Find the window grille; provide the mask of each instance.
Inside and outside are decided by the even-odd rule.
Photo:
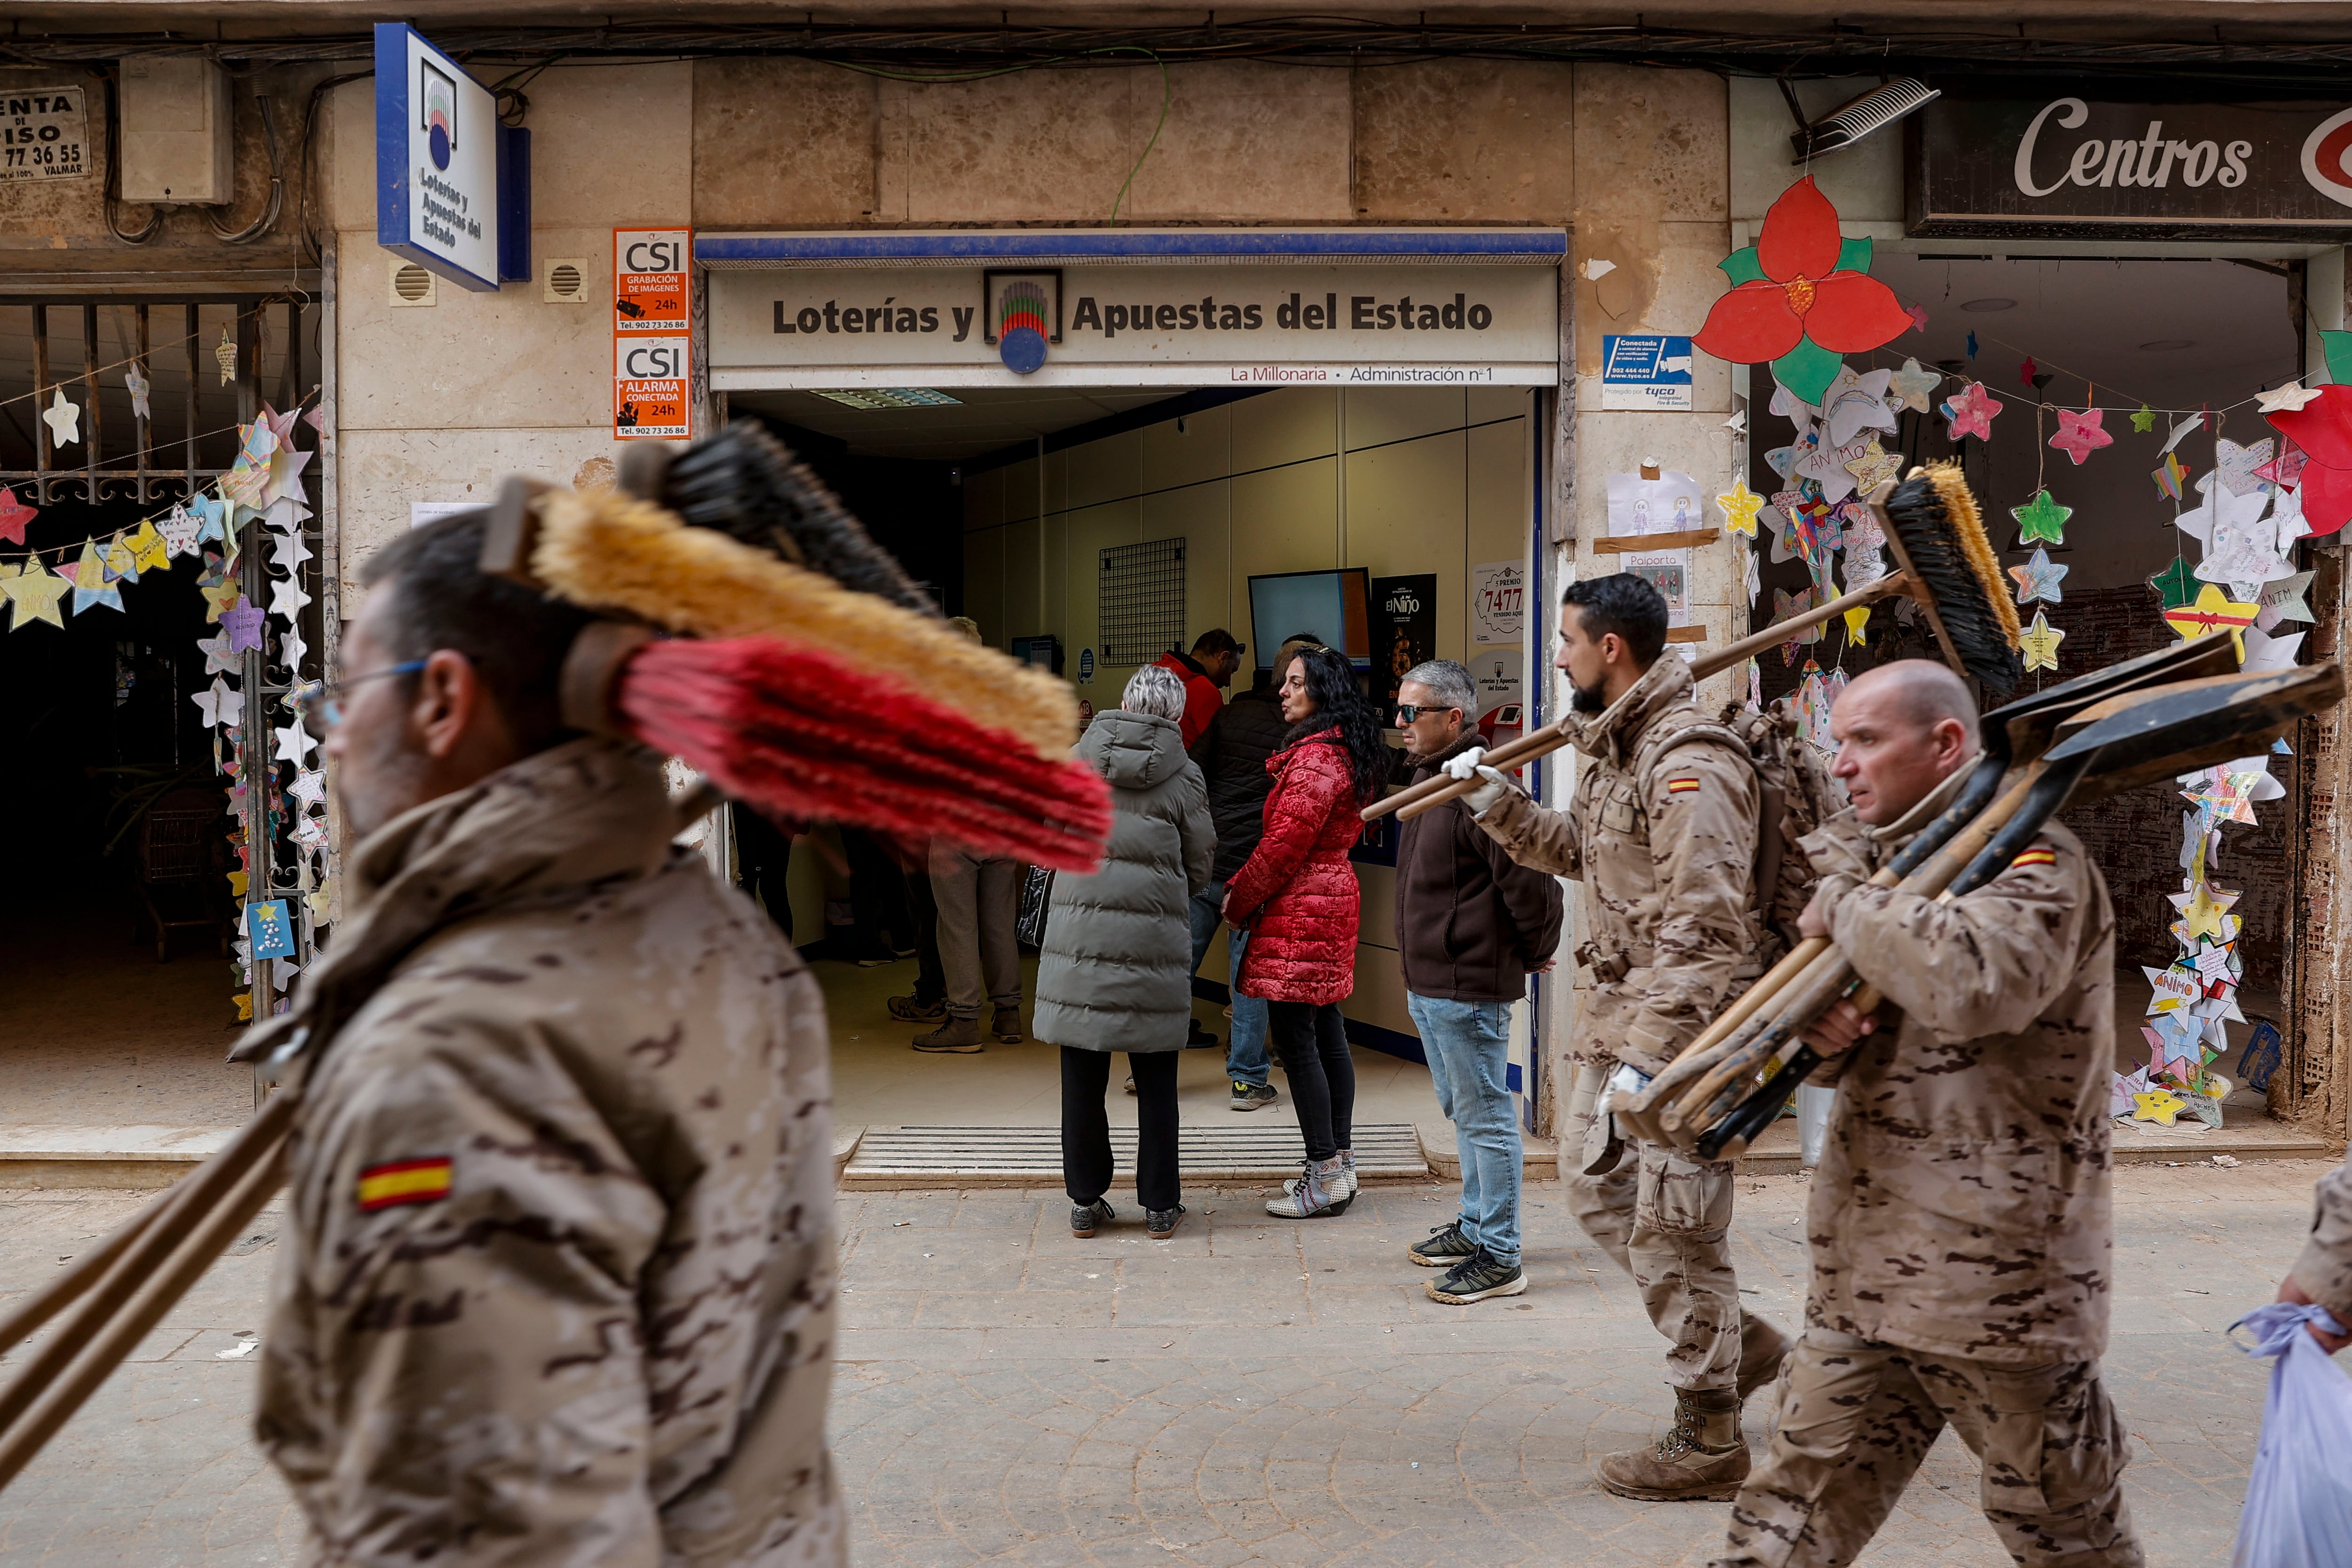
[[[1186,623],[1184,539],[1179,538],[1103,549],[1098,554],[1098,632],[1103,664],[1112,667],[1149,664],[1165,651],[1181,646]]]

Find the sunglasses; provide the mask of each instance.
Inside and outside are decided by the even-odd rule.
[[[1441,707],[1428,705],[1400,704],[1394,705],[1398,722],[1404,724],[1414,723],[1423,713],[1437,714],[1461,711],[1448,707]]]

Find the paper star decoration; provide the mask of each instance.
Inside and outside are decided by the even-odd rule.
[[[242,694],[215,674],[208,689],[192,694],[190,699],[200,707],[205,726],[213,727],[233,727],[241,722],[244,702]]]
[[[2182,914],[2186,941],[2208,935],[2218,941],[2226,941],[2231,934],[2224,930],[2224,916],[2242,894],[2236,893],[2224,893],[2201,881],[2190,890],[2168,896],[2174,907]]]
[[[2200,489],[2209,491],[2215,480],[2234,494],[2242,496],[2264,489],[2264,482],[2256,475],[2259,468],[2269,464],[2273,456],[2273,443],[2269,437],[2244,447],[2225,438],[2217,438],[2215,470],[2199,482]]]
[[[2272,461],[2253,469],[2252,477],[2269,484],[2291,489],[2297,486],[2304,470],[2309,460],[2307,455],[2289,441]]]
[[[297,621],[302,609],[311,601],[311,597],[302,591],[294,578],[274,580],[269,612],[289,622]]]
[[[1814,591],[1808,589],[1792,595],[1782,590],[1774,589],[1774,622],[1782,622],[1812,608],[1815,603]],[[1795,664],[1798,648],[1820,642],[1822,633],[1820,626],[1812,625],[1795,632],[1780,646],[1785,664]]]
[[[243,598],[241,587],[233,580],[221,580],[207,583],[200,583],[200,592],[207,606],[206,622],[219,623]]]
[[[2066,453],[2076,466],[2081,465],[2092,451],[2112,444],[2114,437],[2105,431],[2102,424],[2104,410],[2096,407],[2079,413],[2061,408],[2053,410],[2059,429],[2047,443],[2051,447]]]
[[[11,487],[0,487],[0,541],[24,545],[26,528],[38,515],[37,509],[19,502]]]
[[[94,540],[85,540],[80,556],[72,570],[74,600],[71,612],[78,614],[95,604],[120,612],[123,610],[119,589],[109,583]]]
[[[1849,643],[1855,646],[1867,646],[1866,627],[1873,607],[1867,603],[1843,612],[1842,616]]]
[[[1940,405],[1940,413],[1950,422],[1949,435],[1954,442],[1970,435],[1989,441],[1990,423],[2005,405],[1990,396],[1981,382],[1970,382],[1957,395]]]
[[[79,408],[64,398],[62,386],[53,388],[53,402],[49,408],[42,411],[39,417],[50,429],[53,446],[58,447],[79,443]]]
[[[306,808],[318,805],[323,799],[325,784],[323,771],[298,770],[294,782],[288,788],[287,794]]]
[[[1924,306],[1915,302],[1902,307],[1911,319],[1914,330],[1924,333],[1928,324],[1929,315]]]
[[[2322,395],[2318,389],[2305,389],[2298,381],[2291,381],[2278,388],[2257,393],[2258,412],[2266,413],[2286,411],[2298,411]]]
[[[230,644],[230,636],[226,631],[215,637],[197,640],[196,647],[205,654],[205,674],[235,673],[241,667],[241,660],[236,651]]]
[[[294,724],[274,729],[276,744],[275,761],[293,761],[299,769],[308,768],[310,752],[317,747],[318,742],[299,721]]]
[[[256,513],[265,510],[268,503],[269,462],[278,445],[278,436],[268,420],[257,419],[242,432],[242,447],[232,467],[219,476],[220,495],[240,507]]]
[[[140,567],[136,552],[125,537],[118,533],[101,554],[102,573],[107,582],[137,581],[140,574]]]
[[[2128,1117],[2134,1110],[2134,1096],[2150,1090],[2146,1069],[2141,1067],[2130,1074],[2115,1074],[2112,1081],[2109,1107],[2111,1117]]]
[[[1926,413],[1931,409],[1930,397],[1944,378],[1941,374],[1924,370],[1916,358],[1906,359],[1902,368],[1889,375],[1888,386],[1897,406]]]
[[[168,556],[192,555],[197,550],[202,522],[197,515],[190,513],[184,506],[175,504],[169,514],[156,527]]]
[[[290,670],[299,671],[308,646],[300,635],[298,626],[290,625],[279,639],[280,662]]]
[[[2204,425],[2206,416],[2203,411],[2188,414],[2173,426],[2161,450],[2168,453],[2175,450],[2185,437]]]
[[[1878,438],[1874,434],[1867,441],[1861,455],[1846,461],[1843,465],[1853,476],[1856,490],[1866,494],[1898,477],[1902,472],[1903,459],[1899,453],[1891,454],[1885,451]]]
[[[140,570],[168,570],[170,550],[167,542],[154,526],[152,518],[142,521],[125,541]]]
[[[1818,485],[1823,499],[1832,505],[1843,502],[1855,488],[1853,476],[1846,465],[1849,460],[1861,455],[1861,444],[1857,442],[1846,447],[1835,447],[1818,443],[1801,450],[1794,465],[1794,474],[1800,480],[1811,479]]]
[[[28,559],[18,574],[0,577],[0,594],[4,592],[11,606],[11,632],[22,629],[33,621],[44,621],[61,629],[64,623],[58,603],[72,585],[70,579],[48,570],[37,557]]]
[[[2057,647],[2064,640],[2066,633],[2049,625],[2043,613],[2037,610],[2033,622],[2020,634],[2019,645],[2024,660],[2023,669],[2028,672],[2039,669],[2057,670]]]
[[[238,356],[236,345],[231,340],[227,328],[224,326],[220,341],[214,350],[214,356],[220,373],[220,384],[225,387],[232,383],[236,376]]]
[[[2292,668],[2306,632],[2278,636],[2267,635],[2256,628],[2249,627],[2240,633],[2243,653],[2241,672],[2248,674]],[[2265,780],[2274,783],[2265,770],[2262,775]]]
[[[1874,429],[1893,433],[1899,428],[1894,412],[1886,405],[1885,395],[1892,372],[1882,369],[1858,374],[1850,367],[1841,367],[1822,398],[1822,419],[1832,446],[1844,446],[1852,444],[1864,430]]]
[[[2174,454],[2167,451],[2158,468],[2152,471],[2151,477],[2163,497],[2178,502],[2183,497],[2184,484],[2191,469],[2180,463]]]
[[[2179,1112],[2188,1108],[2186,1102],[2167,1090],[2156,1089],[2133,1095],[2135,1105],[2133,1119],[2168,1126],[2173,1125]]]
[[[1723,423],[1723,428],[1732,433],[1737,436],[1744,436],[1747,432],[1748,411],[1744,407],[1735,411]]]
[[[2255,624],[2260,631],[2269,632],[2281,622],[2292,621],[2309,622],[2315,620],[2305,597],[2315,573],[2304,572],[2266,583],[2259,597],[2261,612]]]
[[[2243,629],[2252,624],[2260,612],[2257,605],[2229,601],[2218,586],[2206,583],[2193,602],[2166,609],[2164,617],[2168,624],[2185,640],[2223,628],[2230,629],[2240,658],[2244,656]]]
[[[200,540],[226,542],[226,533],[229,503],[216,497],[198,494],[188,501],[187,506],[203,519],[199,536]]]
[[[2063,526],[2071,517],[2073,508],[2057,504],[2047,489],[2043,487],[2026,506],[2011,508],[2011,515],[2019,526],[2021,544],[2041,541],[2063,544]]]
[[[2260,490],[2240,493],[2220,485],[2204,489],[2201,504],[2177,514],[2173,526],[2210,547],[2225,533],[2244,531],[2261,518],[2270,503],[2269,494]]]
[[[2052,562],[2045,549],[2037,547],[2031,560],[2024,564],[2007,568],[2008,572],[2018,584],[2018,602],[2024,603],[2041,601],[2053,603],[2061,602],[2063,598],[2059,584],[2072,568]]]
[[[2254,822],[2252,800],[2242,780],[2245,776],[2215,772],[2198,775],[2198,783],[2180,794],[2208,823],[2232,821],[2250,824]]]
[[[1756,537],[1758,513],[1765,503],[1764,497],[1749,489],[1744,476],[1736,479],[1731,490],[1714,498],[1725,516],[1725,532]],[[289,536],[290,541],[299,548],[299,538]],[[281,560],[278,564],[292,565]]]
[[[2030,354],[2020,365],[2019,377],[2021,383],[2030,389],[2033,388],[2040,369]]]
[[[259,651],[262,647],[262,633],[265,623],[265,612],[239,593],[233,607],[219,617],[233,651]]]
[[[2144,403],[2140,409],[2129,416],[2134,433],[2151,433],[2157,417],[2156,412]]]

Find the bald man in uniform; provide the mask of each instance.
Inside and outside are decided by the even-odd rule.
[[[2119,1483],[2128,1445],[2100,1379],[2112,1285],[2108,1099],[2113,1039],[2114,919],[2104,883],[2074,834],[2052,822],[1988,885],[1950,903],[1864,883],[1958,794],[1976,758],[1977,711],[1965,685],[1942,664],[1904,660],[1858,676],[1834,705],[1831,729],[1852,807],[1802,842],[1823,880],[1801,923],[1805,936],[1826,935],[1888,1002],[1869,1018],[1840,1001],[1805,1036],[1842,1075],[1824,1160],[1809,1190],[1811,1270],[1805,1327],[1782,1375],[1776,1431],[1766,1458],[1738,1491],[1719,1568],[1824,1568],[1854,1561],[1941,1430],[1950,1424],[1980,1462],[1982,1511],[2019,1563],[2137,1566],[2143,1562]]]

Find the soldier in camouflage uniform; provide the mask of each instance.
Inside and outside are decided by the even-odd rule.
[[[2326,1308],[2340,1327],[2352,1327],[2352,1158],[2320,1180],[2315,1192],[2315,1215],[2312,1231],[2290,1274],[2282,1282],[2277,1300],[2301,1305],[2317,1304]],[[2352,1343],[2352,1336],[2331,1334],[2315,1323],[2305,1325],[2315,1339],[2332,1354]]]
[[[2051,824],[1986,887],[1950,903],[1862,884],[1956,795],[1974,758],[1975,710],[1966,687],[1942,665],[1908,660],[1859,676],[1840,698],[1832,716],[1853,808],[1803,841],[1822,882],[1803,924],[1806,935],[1828,935],[1901,1017],[1866,1019],[1841,1001],[1806,1038],[1844,1066],[1825,1156],[1810,1186],[1811,1282],[1805,1330],[1789,1361],[1769,1456],[1738,1493],[1719,1568],[1824,1568],[1854,1561],[1947,1422],[1980,1459],[1982,1511],[2018,1563],[2083,1567],[2142,1563],[2120,1485],[2127,1439],[2099,1377],[2112,1291],[2108,1097],[2112,1073],[2114,921],[2104,882],[2073,833]]]
[[[315,702],[350,835],[344,916],[295,1006],[239,1054],[294,1049],[305,1094],[291,1150],[289,1216],[264,1343],[257,1433],[307,1515],[310,1563],[367,1568],[621,1563],[718,1568],[845,1565],[845,1534],[824,1437],[835,1297],[828,1074],[822,1001],[814,981],[764,917],[672,840],[681,824],[652,754],[562,729],[553,692],[556,666],[584,615],[477,571],[483,513],[417,529],[370,562],[374,590],[343,644],[348,689]]]
[[[1662,1144],[1623,1143],[1598,1101],[1618,1064],[1654,1076],[1759,972],[1755,879],[1759,809],[1757,773],[1738,735],[1701,716],[1687,662],[1664,651],[1667,606],[1651,583],[1627,573],[1577,582],[1564,597],[1557,666],[1567,674],[1582,723],[1575,743],[1583,758],[1567,810],[1540,808],[1470,754],[1448,765],[1454,777],[1486,779],[1468,802],[1479,823],[1518,863],[1582,881],[1588,939],[1577,956],[1593,972],[1570,1051],[1577,1071],[1562,1146],[1571,1162],[1570,1205],[1585,1232],[1635,1279],[1654,1323],[1669,1342],[1665,1375],[1677,1398],[1675,1423],[1659,1442],[1596,1460],[1595,1474],[1612,1492],[1643,1499],[1729,1499],[1749,1467],[1738,1411],[1745,1395],[1774,1375],[1790,1342],[1780,1329],[1741,1309],[1727,1236],[1735,1197],[1733,1163],[1696,1161]]]

